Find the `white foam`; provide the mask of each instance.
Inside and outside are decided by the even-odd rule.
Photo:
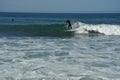
[[[86,24],[81,22],[77,22],[73,24],[73,29],[77,32],[75,33],[82,34],[87,34],[90,32],[88,31],[93,31],[107,35],[120,35],[120,25],[116,25],[106,24],[95,24],[97,25],[93,24],[95,25],[91,24]]]
[[[0,41],[1,46],[0,53],[0,79],[3,80],[91,80],[108,80],[112,79],[114,80],[118,80],[120,79],[119,74],[120,76],[119,70],[120,68],[119,63],[119,54],[116,53],[118,52],[114,52],[114,48],[118,48],[120,47],[115,45],[118,43],[119,46],[119,39],[120,38],[114,38],[108,39],[104,38],[96,38],[94,39],[89,37],[79,38],[50,38],[52,39],[46,38],[37,38],[33,37],[29,38],[21,38],[15,37],[17,38],[5,38],[7,39],[1,38]],[[110,47],[105,44],[106,43],[108,43],[115,44]],[[86,25],[88,24],[80,23],[82,26]],[[77,30],[77,25],[75,29]],[[43,55],[38,55],[38,54],[42,54]],[[78,25],[79,27],[79,22]],[[100,48],[102,49],[97,49]]]

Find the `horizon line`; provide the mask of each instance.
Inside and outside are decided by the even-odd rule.
[[[63,13],[64,14],[111,14],[115,13],[116,14],[120,14],[120,12],[10,12],[4,11],[6,12],[0,12],[1,13],[52,13],[50,14],[54,13],[58,14],[62,13],[61,14]]]

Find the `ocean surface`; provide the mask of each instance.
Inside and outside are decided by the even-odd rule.
[[[111,13],[91,14],[93,13],[88,14],[80,13],[82,14],[76,13],[7,13],[4,12],[0,13],[0,80],[120,80],[120,14],[115,13]],[[67,31],[66,20],[68,19],[71,21],[73,29],[69,31]]]

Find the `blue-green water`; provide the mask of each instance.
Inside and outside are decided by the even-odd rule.
[[[14,13],[0,13],[0,80],[120,80],[120,23],[119,25],[120,18],[120,14],[43,14],[45,13],[39,14],[34,14],[26,13],[28,14]],[[65,23],[66,19],[70,19],[71,20],[73,29],[75,32],[71,34],[72,33],[67,33],[65,32],[66,28]],[[12,22],[11,19],[15,19]]]

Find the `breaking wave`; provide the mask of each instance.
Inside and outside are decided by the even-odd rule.
[[[78,34],[92,34],[90,33],[98,34],[111,35],[120,35],[120,25],[116,25],[106,24],[86,24],[81,22],[77,22],[73,24],[73,30],[75,30],[75,33]]]
[[[93,34],[97,35],[95,34],[111,35],[120,35],[120,25],[106,24],[88,24],[80,22],[76,22],[72,24],[73,29],[68,31],[67,30],[66,32],[67,28],[65,24],[44,24],[46,25],[37,24],[33,25],[35,24],[23,25],[0,25],[0,36],[3,35],[13,35],[20,36],[18,35],[23,36],[72,36],[80,34],[80,35],[85,34],[90,35],[88,34]]]

